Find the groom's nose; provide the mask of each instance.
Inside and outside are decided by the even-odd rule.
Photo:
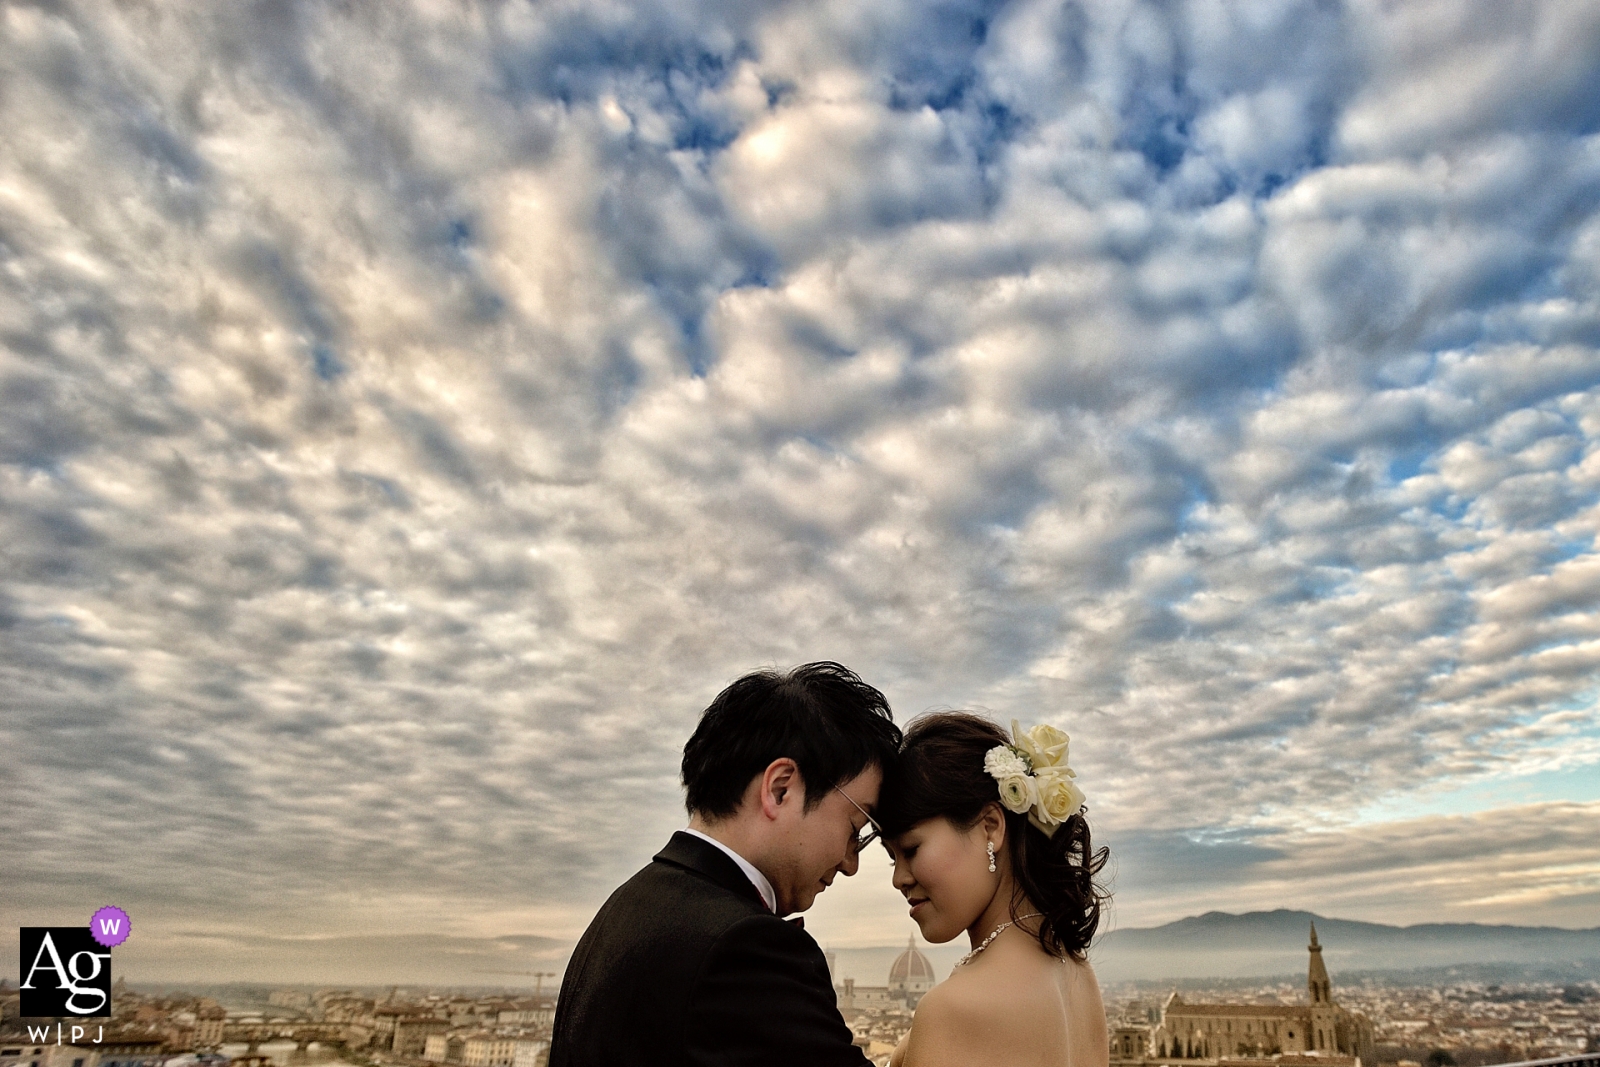
[[[838,870],[846,876],[853,876],[859,869],[860,864],[859,855],[853,846],[847,848],[844,860],[838,865]]]

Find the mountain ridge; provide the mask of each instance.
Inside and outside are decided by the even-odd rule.
[[[1295,909],[1278,908],[1269,910],[1240,913],[1232,913],[1214,910],[1176,920],[1153,927],[1131,927],[1127,930],[1158,930],[1204,922],[1235,921],[1255,919],[1259,917],[1283,917],[1305,918],[1312,921],[1378,929],[1406,931],[1433,928],[1552,932],[1557,933],[1600,933],[1600,926],[1589,928],[1573,928],[1549,926],[1525,926],[1516,924],[1458,923],[1420,923],[1402,926],[1361,920],[1343,919]]]
[[[1296,909],[1281,908],[1270,911],[1235,913],[1212,911],[1153,927],[1118,928],[1097,938],[1090,955],[1105,980],[1249,976],[1291,973],[1305,968],[1310,924],[1315,923],[1329,971],[1373,971],[1488,963],[1575,963],[1600,959],[1600,927],[1573,929],[1559,927],[1472,923],[1425,923],[1401,926],[1331,917]]]

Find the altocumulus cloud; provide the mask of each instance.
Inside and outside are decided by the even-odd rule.
[[[989,3],[707,3],[9,4],[0,13],[0,469],[7,925],[113,901],[148,917],[147,961],[196,939],[373,931],[573,936],[605,892],[680,824],[676,756],[699,708],[731,677],[755,665],[837,657],[886,690],[902,716],[949,704],[1068,727],[1102,838],[1122,851],[1120,921],[1171,918],[1223,900],[1341,909],[1377,920],[1417,916],[1425,902],[1380,891],[1401,876],[1429,879],[1431,915],[1575,922],[1600,892],[1592,794],[1408,812],[1407,797],[1528,777],[1590,773],[1597,761],[1600,433],[1600,5]],[[870,944],[896,904],[887,885],[858,878],[819,905],[823,937]]]

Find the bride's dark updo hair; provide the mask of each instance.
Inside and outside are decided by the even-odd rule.
[[[994,746],[1011,744],[1011,738],[993,722],[968,712],[936,712],[917,719],[906,730],[898,759],[886,775],[876,815],[885,835],[891,838],[930,818],[944,817],[964,834],[976,825],[986,805],[999,802],[998,783],[984,768],[984,756]],[[1027,899],[1042,913],[1038,938],[1043,948],[1052,955],[1082,960],[1098,926],[1102,906],[1110,896],[1094,879],[1107,861],[1108,849],[1092,849],[1089,826],[1082,814],[1073,814],[1049,837],[1029,822],[1028,817],[1002,808],[1007,827],[1006,842],[1016,889],[1012,913]]]

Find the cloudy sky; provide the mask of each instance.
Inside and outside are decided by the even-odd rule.
[[[941,705],[1067,728],[1098,836],[1115,853],[1116,925],[1148,925],[1207,910],[1300,907],[1354,919],[1600,925],[1600,92],[1600,3],[1171,3],[963,0],[115,3],[15,2],[0,12],[0,925],[78,923],[106,902],[133,913],[129,977],[266,973],[249,962],[336,936],[516,937],[505,959],[531,970],[540,945],[575,937],[604,896],[683,823],[676,762],[699,709],[734,676],[759,666],[838,658],[886,691],[902,721]],[[819,901],[809,928],[837,947],[899,942],[910,929],[881,859]]]

